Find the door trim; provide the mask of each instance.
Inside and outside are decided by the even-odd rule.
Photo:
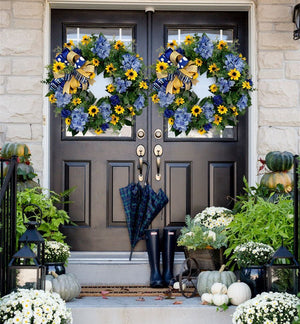
[[[70,9],[86,8],[84,9],[112,9],[116,10],[123,9],[129,10],[132,9],[136,10],[139,9],[147,11],[160,10],[193,10],[200,11],[209,10],[218,11],[222,10],[227,11],[231,10],[242,11],[248,11],[248,17],[249,31],[248,40],[249,56],[248,60],[253,81],[257,85],[257,31],[256,24],[255,3],[251,0],[224,0],[220,1],[212,0],[187,0],[189,1],[179,0],[175,5],[167,0],[161,1],[149,1],[145,4],[140,4],[139,0],[127,0],[125,9],[123,1],[117,0],[109,0],[105,1],[93,0],[48,0],[45,5],[44,14],[44,27],[43,31],[44,43],[44,53],[43,62],[44,66],[49,65],[51,47],[50,43],[51,11],[52,8]],[[257,149],[258,114],[257,107],[257,92],[252,92],[252,107],[249,109],[248,120],[249,131],[248,136],[249,140],[248,145],[248,181],[250,185],[254,185],[257,181],[257,176],[256,163],[258,154]],[[50,125],[50,105],[48,100],[44,96],[43,107],[44,122],[43,135],[43,154],[44,158],[43,187],[50,188]],[[48,92],[47,85],[43,86],[43,96]]]

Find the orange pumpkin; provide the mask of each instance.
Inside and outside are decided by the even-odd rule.
[[[285,172],[272,172],[264,174],[261,180],[261,184],[271,189],[275,189],[276,188],[278,184],[281,184],[284,188],[284,192],[288,192],[292,191],[293,186],[293,182],[292,178],[289,173]]]

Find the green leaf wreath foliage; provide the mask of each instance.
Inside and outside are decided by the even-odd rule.
[[[237,51],[237,43],[229,44],[222,40],[215,42],[211,41],[205,33],[201,36],[196,34],[186,36],[184,43],[179,45],[174,41],[168,44],[168,48],[160,55],[156,64],[153,69],[151,80],[153,84],[152,101],[159,104],[159,111],[166,118],[176,136],[183,132],[187,134],[192,130],[196,130],[201,134],[207,133],[213,126],[218,130],[222,130],[228,125],[236,126],[238,116],[243,115],[251,104],[250,92],[254,90],[252,81],[249,75],[249,69],[244,56]],[[198,75],[206,74],[207,78],[214,78],[214,82],[209,88],[211,96],[200,99],[193,91],[193,87],[197,82]]]
[[[112,129],[118,132],[124,125],[132,126],[136,115],[142,114],[143,108],[147,106],[147,92],[148,86],[145,74],[145,67],[142,57],[132,51],[120,40],[109,41],[101,34],[97,36],[84,36],[76,47],[73,41],[66,42],[63,50],[58,49],[55,59],[48,67],[48,74],[44,83],[49,84],[50,90],[48,94],[49,100],[55,107],[56,114],[64,118],[68,130],[74,136],[80,132],[84,135],[90,130],[98,135]],[[103,73],[104,78],[109,78],[111,82],[106,88],[107,96],[97,99],[89,89],[95,82],[95,76]]]

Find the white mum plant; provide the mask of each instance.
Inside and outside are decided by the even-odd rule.
[[[18,323],[27,324],[31,323],[38,324],[72,324],[72,319],[71,310],[67,308],[65,303],[57,293],[46,292],[42,290],[24,289],[20,289],[5,296],[0,299],[0,323],[7,324],[11,324]]]
[[[298,319],[297,305],[300,305],[300,299],[294,295],[286,293],[262,293],[261,295],[257,295],[256,297],[245,302],[237,307],[233,315],[233,324],[247,324],[256,323],[256,324],[291,323]]]
[[[68,245],[64,243],[53,241],[46,241],[45,244],[45,262],[48,263],[53,263],[58,262],[65,263],[68,259],[70,256],[70,249]]]
[[[233,219],[232,211],[228,209],[223,207],[206,207],[202,212],[195,215],[194,220],[195,225],[199,225],[204,226],[211,229],[218,227],[222,227],[222,226],[226,227],[230,224]]]

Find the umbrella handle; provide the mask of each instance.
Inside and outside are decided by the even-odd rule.
[[[145,185],[149,184],[148,183],[149,171],[150,167],[148,162],[144,161],[143,160],[143,164],[145,164],[147,166],[145,180]]]

